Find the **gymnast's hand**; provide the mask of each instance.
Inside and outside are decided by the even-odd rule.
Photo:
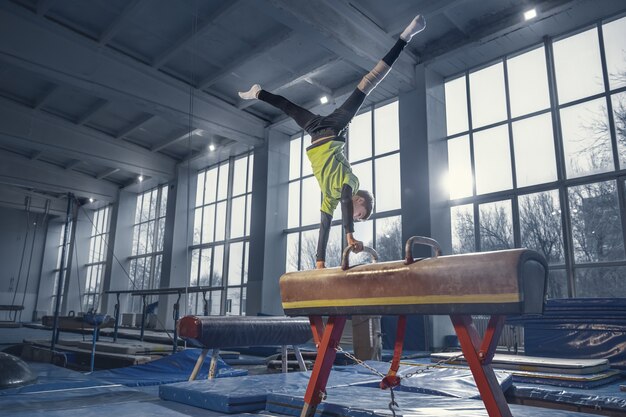
[[[363,249],[363,242],[355,239],[352,233],[348,233],[346,237],[347,237],[347,242],[349,246],[351,246],[354,253],[358,253],[362,251]]]

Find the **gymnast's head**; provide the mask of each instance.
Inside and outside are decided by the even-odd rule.
[[[364,221],[368,219],[371,215],[375,204],[375,200],[373,194],[368,191],[364,190],[358,190],[356,194],[353,197],[353,219],[357,221]]]

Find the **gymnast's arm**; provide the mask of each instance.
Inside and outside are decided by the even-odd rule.
[[[354,220],[353,191],[350,185],[344,184],[342,188],[341,199],[342,222],[346,235],[347,244],[353,247],[353,251],[357,253],[363,250],[363,243],[355,239],[353,235],[354,231]]]
[[[325,258],[327,245],[329,237],[330,229],[333,216],[321,210],[321,216],[320,229],[318,239],[316,258],[316,268],[319,269],[325,268]]]

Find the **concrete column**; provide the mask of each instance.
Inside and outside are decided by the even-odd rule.
[[[441,244],[444,252],[449,254],[451,249],[449,212],[443,205],[447,199],[441,180],[447,169],[447,148],[444,139],[446,135],[444,90],[443,77],[422,65],[417,65],[416,70],[416,89],[399,96],[402,198],[402,231],[403,241],[414,235],[433,237]],[[443,336],[455,333],[448,316],[429,316],[425,322],[426,348],[438,348],[443,346]],[[433,255],[429,247],[415,245],[413,252],[415,257],[428,257]]]
[[[70,246],[71,252],[68,261],[71,260],[68,271],[66,284],[67,292],[67,299],[63,302],[66,307],[65,311],[82,312],[82,296],[85,292],[86,274],[86,269],[85,265],[88,261],[90,244],[90,236],[92,228],[92,224],[90,220],[87,216],[93,217],[93,212],[90,210],[87,214],[85,210],[78,208],[77,216],[74,222],[73,239]]]
[[[267,136],[265,145],[255,148],[252,208],[251,219],[250,254],[248,270],[248,284],[246,306],[247,315],[255,315],[259,313],[283,315],[278,280],[285,271],[286,247],[286,236],[282,231],[287,228],[289,157],[289,136],[271,129]]]
[[[191,171],[185,166],[178,167],[176,180],[170,184],[168,191],[168,199],[164,239],[164,248],[160,288],[185,287],[189,282],[190,253],[188,249],[193,235],[193,212],[190,210],[194,207],[197,181],[196,169]],[[157,322],[157,328],[173,329],[175,324],[172,316],[174,304],[177,300],[177,295],[160,295]],[[187,301],[184,295],[180,298],[180,316],[186,314]]]
[[[134,219],[137,199],[137,194],[132,192],[124,191],[120,191],[116,203],[112,206],[110,214],[110,233],[108,239],[109,244],[107,248],[105,272],[102,285],[103,291],[112,290],[126,290],[132,287],[130,282],[129,273],[130,262],[128,259],[132,252],[132,239]],[[101,311],[113,315],[116,299],[114,295],[103,294],[101,305]],[[121,312],[125,312],[128,307],[128,296],[123,295],[121,299]]]
[[[48,224],[46,240],[42,264],[42,270],[40,279],[36,310],[42,312],[46,315],[50,315],[54,313],[54,307],[51,303],[58,271],[54,271],[57,265],[58,252],[62,229],[64,222],[63,218],[58,217],[50,220]]]

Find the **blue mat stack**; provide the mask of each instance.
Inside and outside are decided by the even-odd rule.
[[[547,301],[543,316],[534,318],[508,318],[507,323],[524,325],[524,332],[525,354],[529,356],[537,356],[567,358],[607,358],[613,368],[626,369],[626,298],[577,298],[575,299],[551,299]]]

